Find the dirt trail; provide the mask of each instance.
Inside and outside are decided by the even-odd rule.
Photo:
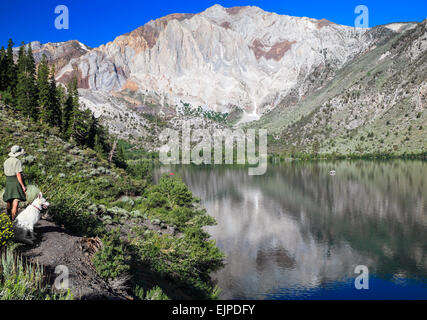
[[[51,221],[41,219],[35,227],[35,231],[37,234],[37,240],[33,246],[23,250],[23,255],[32,261],[37,262],[44,266],[49,277],[49,281],[53,286],[55,279],[60,275],[55,273],[55,268],[60,265],[67,266],[69,273],[69,286],[76,299],[126,299],[126,293],[113,289],[105,280],[98,276],[90,260],[90,256],[93,251],[92,245],[96,240],[76,236],[71,234]]]

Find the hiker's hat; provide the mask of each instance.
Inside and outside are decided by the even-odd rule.
[[[18,157],[24,154],[25,154],[25,153],[24,149],[19,146],[16,145],[11,148],[11,152],[8,155],[11,157]]]

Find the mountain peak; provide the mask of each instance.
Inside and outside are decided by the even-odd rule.
[[[196,106],[203,106],[219,112],[229,111],[232,106],[238,106],[249,114],[260,115],[276,107],[283,98],[295,92],[302,96],[317,87],[336,70],[359,53],[368,49],[372,41],[361,36],[364,32],[341,26],[330,28],[330,21],[293,17],[266,12],[255,6],[225,8],[217,4],[198,14],[175,13],[149,22],[143,26],[73,61],[64,69],[59,78],[68,79],[72,76],[77,75],[82,88],[118,92],[143,92],[142,104],[146,103],[146,98],[163,105],[175,106],[183,102]],[[313,80],[308,86],[302,81],[310,76]]]
[[[207,14],[213,16],[217,15],[224,16],[224,14],[229,15],[227,16],[232,16],[240,14],[244,10],[252,8],[258,11],[260,11],[264,12],[261,8],[254,6],[240,6],[230,7],[226,8],[219,4],[216,4],[211,7],[208,8],[204,11],[201,13]]]

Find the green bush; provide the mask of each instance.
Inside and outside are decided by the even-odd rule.
[[[160,287],[156,286],[146,292],[145,293],[142,287],[136,286],[134,295],[140,300],[170,300],[170,299],[167,295],[163,293],[162,289]]]
[[[162,207],[167,204],[167,199],[159,192],[153,191],[148,194],[147,201],[147,206],[150,208],[155,208]]]
[[[141,267],[150,269],[161,276],[171,280],[178,286],[190,293],[195,297],[204,299],[213,297],[215,289],[209,275],[223,266],[223,255],[216,245],[215,241],[208,240],[210,236],[199,227],[213,221],[214,220],[206,215],[206,218],[197,216],[190,221],[190,227],[186,229],[183,237],[177,239],[168,235],[162,235],[152,232],[146,233],[143,239],[139,238],[134,239],[133,245],[140,262],[138,263]]]
[[[49,211],[56,222],[61,225],[64,225],[67,229],[80,235],[86,235],[91,236],[100,234],[103,230],[102,223],[95,214],[91,213],[87,208],[90,206],[89,199],[86,198],[84,193],[78,193],[72,194],[71,190],[75,188],[70,188],[68,192],[61,188],[57,188],[58,193],[54,195],[52,193],[52,198],[48,198],[51,204]],[[82,195],[81,198],[77,198],[76,194]]]
[[[102,277],[107,279],[110,278],[115,278],[129,271],[130,267],[129,265],[130,257],[127,253],[125,244],[121,241],[120,236],[119,230],[116,229],[112,231],[104,237],[102,241],[103,245],[101,249],[96,252],[93,258],[93,263],[98,274]]]
[[[150,191],[153,193],[158,193],[167,199],[168,204],[170,208],[177,206],[191,206],[194,201],[193,195],[186,185],[183,183],[181,179],[175,176],[168,176],[164,175],[160,180],[157,185],[153,186]]]
[[[210,274],[222,267],[224,257],[214,241],[210,241],[210,235],[202,229],[203,227],[216,224],[215,219],[206,214],[206,210],[199,209],[193,205],[196,201],[191,192],[179,177],[163,176],[158,184],[147,190],[145,194],[146,198],[137,208],[148,215],[152,221],[159,220],[178,227],[181,232],[181,236],[177,238],[166,234],[160,235],[155,232],[143,230],[130,238],[133,266],[132,268],[150,270],[163,277],[171,280],[177,286],[190,293],[195,297],[204,299],[217,297],[218,290],[211,281]]]
[[[168,218],[169,218],[167,222],[171,224],[175,225],[179,227],[182,227],[190,220],[196,215],[198,214],[198,212],[192,209],[185,207],[179,207],[172,209],[168,214]]]
[[[12,228],[12,223],[6,213],[0,213],[0,248],[4,247],[14,236],[13,227]]]
[[[136,161],[128,163],[128,165],[126,169],[126,172],[131,176],[138,179],[144,179],[149,182],[151,182],[153,178],[153,165],[151,160],[148,160],[144,161]]]
[[[154,288],[148,291],[147,292],[145,296],[145,300],[170,300],[163,292],[161,288],[157,286],[154,287]]]

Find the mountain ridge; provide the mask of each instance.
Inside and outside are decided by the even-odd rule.
[[[298,18],[266,12],[257,7],[246,7],[226,8],[216,5],[198,14],[174,14],[154,20],[124,35],[118,37],[113,41],[94,49],[83,56],[73,60],[58,74],[58,81],[67,82],[73,75],[78,77],[80,87],[85,89],[111,91],[147,91],[152,95],[161,95],[158,104],[176,106],[181,100],[196,107],[200,105],[221,112],[230,110],[230,106],[238,106],[246,112],[260,116],[267,109],[274,108],[279,95],[286,95],[293,87],[299,87],[298,76],[312,72],[323,63],[329,63],[336,69],[353,56],[366,49],[373,43],[373,39],[358,38],[365,34],[366,30],[337,25],[326,21],[307,18]],[[307,38],[307,34],[313,34],[311,43]],[[330,28],[331,36],[323,30]],[[212,93],[212,83],[217,89]],[[348,45],[340,45],[344,41],[348,41]],[[280,35],[289,30],[285,37]]]
[[[426,130],[427,120],[425,114],[427,107],[427,80],[425,76],[427,68],[427,20],[401,34],[397,34],[377,46],[374,50],[351,62],[338,71],[335,78],[304,101],[299,101],[265,115],[261,122],[252,125],[259,127],[266,128],[278,139],[274,144],[278,153],[304,152],[326,154],[362,154],[366,153],[399,154],[424,153],[427,148]]]
[[[359,81],[357,90],[351,88],[355,79],[363,78],[370,79],[377,65],[390,66],[391,73],[401,69],[394,60],[405,66],[408,58],[404,51],[391,55],[391,51],[384,49],[401,40],[409,45],[415,41],[424,49],[425,38],[410,38],[427,23],[397,22],[365,29],[339,25],[324,19],[318,20],[305,17],[294,17],[268,12],[253,6],[226,8],[216,5],[198,14],[176,13],[153,20],[96,48],[89,48],[77,41],[43,45],[36,43],[36,62],[44,51],[49,53],[48,60],[55,64],[59,61],[63,68],[57,68],[57,81],[65,83],[77,76],[83,105],[102,117],[113,133],[137,138],[150,137],[155,147],[160,127],[146,119],[146,115],[163,118],[171,127],[184,120],[179,110],[186,106],[230,114],[230,125],[247,126],[265,128],[284,145],[291,149],[310,150],[315,142],[347,136],[336,123],[319,122],[321,129],[334,130],[340,134],[314,134],[315,121],[308,130],[302,123],[330,103],[344,91],[347,96],[349,91],[370,92],[370,101],[383,105],[373,96],[383,96],[388,89]],[[353,133],[369,123],[369,112],[361,112],[351,105],[352,100],[342,98],[340,108],[343,117],[349,108],[360,118],[342,122]],[[365,142],[345,149],[348,140],[344,139],[341,147],[320,146],[321,152],[353,152],[372,139],[364,137]],[[213,123],[192,119],[192,124],[216,127]],[[425,143],[413,145],[401,150],[423,150]],[[397,147],[389,142],[379,149],[389,152]],[[417,95],[416,87],[410,86],[411,95]],[[53,46],[58,48],[56,55],[51,53]],[[74,51],[67,53],[68,46]],[[421,60],[420,70],[425,66]],[[384,137],[379,141],[391,139]]]

